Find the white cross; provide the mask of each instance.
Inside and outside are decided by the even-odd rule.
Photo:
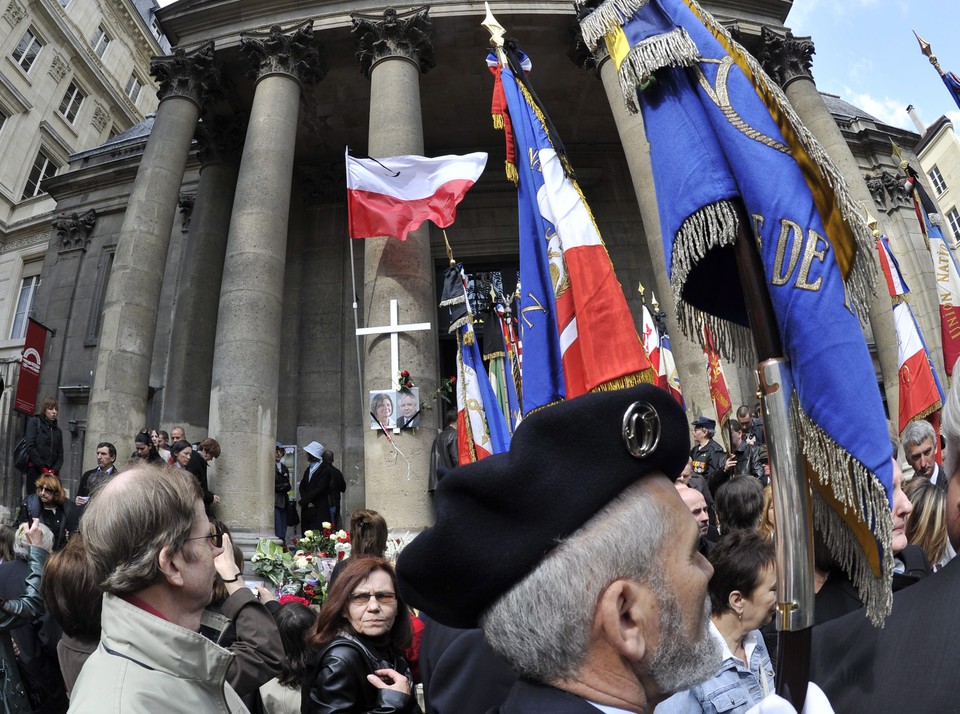
[[[397,379],[400,371],[399,360],[399,332],[405,332],[431,330],[431,323],[398,324],[398,303],[397,299],[390,299],[390,324],[383,327],[371,327],[359,328],[355,331],[358,336],[367,335],[390,334],[391,344],[391,372],[393,379]],[[394,427],[394,433],[399,433],[401,429]]]

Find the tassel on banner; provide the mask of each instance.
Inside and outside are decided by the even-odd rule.
[[[859,540],[871,544],[877,539],[888,544],[892,536],[892,519],[886,492],[874,474],[842,448],[801,409],[795,394],[792,399],[794,422],[798,425],[803,453],[809,465],[817,474],[808,480],[815,486],[812,491],[815,523],[819,531],[823,534],[828,548],[845,571],[849,573],[866,607],[868,618],[879,627],[892,609],[892,592],[893,554],[889,548],[882,551],[883,562],[871,562]],[[839,516],[840,510],[853,512],[863,524],[873,524],[873,532],[865,525],[860,532]]]

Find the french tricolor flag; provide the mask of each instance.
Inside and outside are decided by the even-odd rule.
[[[348,148],[346,156],[349,232],[350,238],[393,237],[405,240],[409,232],[416,229],[428,218],[439,227],[446,228],[454,222],[457,205],[481,175],[487,160],[487,154],[479,152],[461,156],[450,155],[433,158],[411,155],[404,155],[379,159],[350,157]]]

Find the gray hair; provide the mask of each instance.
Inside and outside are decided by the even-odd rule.
[[[136,592],[156,582],[162,577],[159,567],[159,554],[165,546],[174,554],[182,549],[194,525],[196,503],[202,497],[196,477],[181,469],[165,469],[148,465],[140,465],[111,480],[87,506],[82,522],[87,559],[96,581],[103,590],[118,595]]]
[[[26,561],[28,558],[30,545],[27,541],[26,536],[26,531],[29,527],[29,523],[21,523],[18,527],[15,534],[13,547],[15,558]],[[41,522],[39,526],[42,538],[41,543],[41,547],[49,553],[53,550],[54,535],[50,528]]]
[[[954,379],[947,398],[945,407],[942,413],[941,424],[941,432],[946,444],[943,455],[943,465],[946,478],[950,480],[960,466],[960,379]]]
[[[901,445],[905,451],[912,445],[920,445],[928,438],[935,443],[936,441],[936,435],[933,426],[928,422],[922,419],[911,422],[903,431],[901,437]]]
[[[496,602],[481,619],[484,634],[491,647],[523,677],[546,683],[574,676],[584,664],[596,607],[602,593],[612,581],[623,578],[637,579],[652,584],[659,582],[661,557],[667,524],[655,501],[645,493],[641,482],[631,486],[573,534],[564,540],[530,573]]]

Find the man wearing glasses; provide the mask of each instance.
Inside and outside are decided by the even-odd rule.
[[[196,479],[185,471],[138,466],[113,478],[88,505],[84,519],[84,537],[88,562],[95,580],[105,590],[101,620],[102,632],[100,646],[85,664],[71,696],[70,712],[247,712],[234,690],[224,682],[233,655],[199,634],[201,614],[210,601],[216,568],[213,560],[223,551],[223,533],[208,521]]]

